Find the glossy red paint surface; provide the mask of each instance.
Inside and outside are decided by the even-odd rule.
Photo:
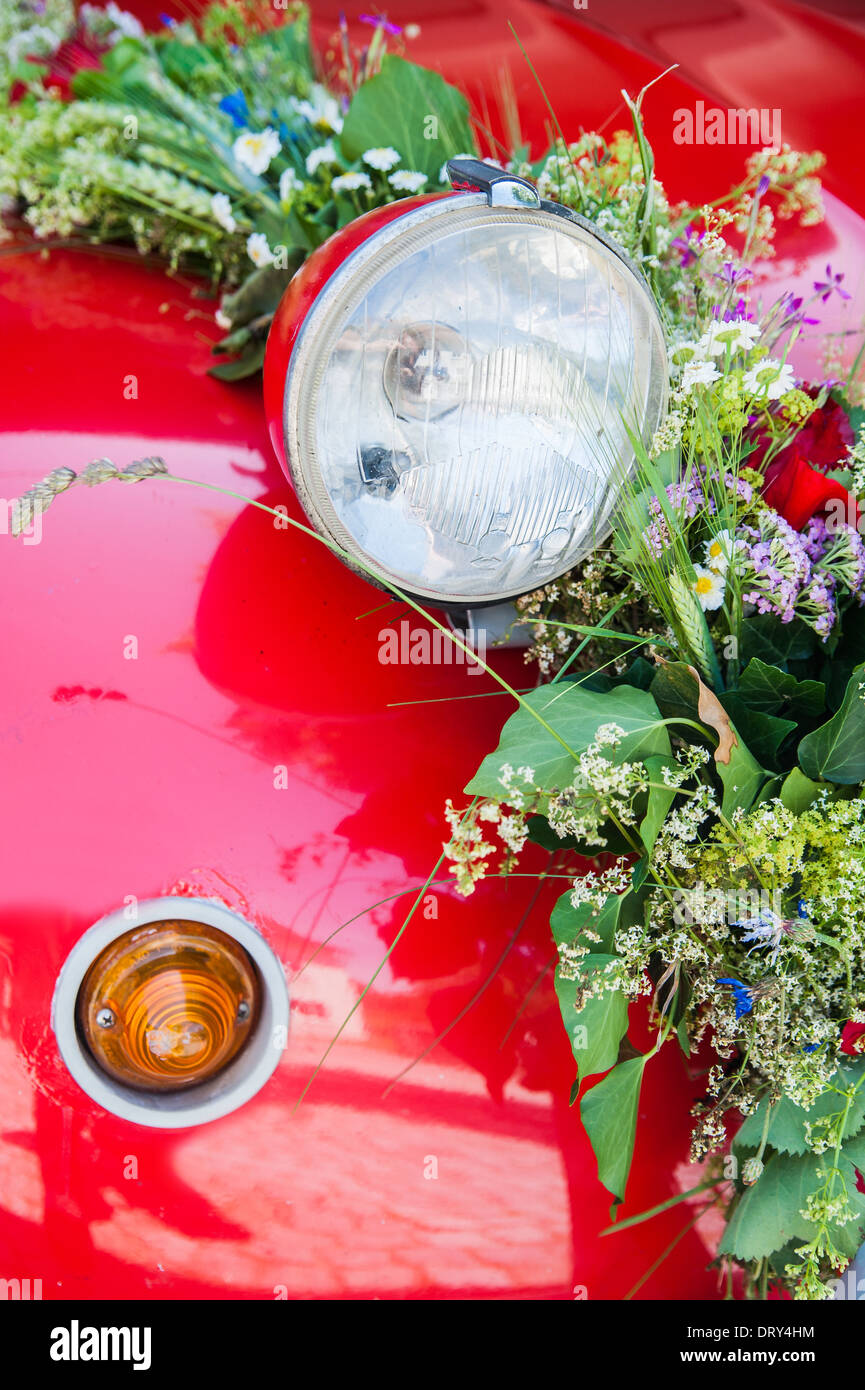
[[[441,884],[396,947],[297,1111],[295,1105],[321,1055],[398,932],[413,895],[435,864],[443,835],[442,804],[465,784],[508,710],[488,679],[445,667],[381,666],[377,633],[404,615],[310,539],[278,529],[245,502],[175,482],[70,492],[47,513],[40,545],[1,539],[3,688],[0,739],[6,810],[0,847],[0,1277],[42,1278],[44,1297],[569,1297],[581,1286],[591,1299],[623,1297],[688,1220],[682,1207],[609,1240],[597,1237],[609,1212],[586,1138],[566,1101],[574,1069],[552,991],[548,910],[560,886],[523,879],[488,884],[466,903]],[[53,466],[163,454],[174,472],[299,512],[269,446],[258,386],[228,387],[205,376],[214,328],[187,286],[129,256],[63,252],[0,260],[0,311],[7,343],[0,490],[9,499]],[[50,1027],[51,994],[63,959],[88,925],[129,898],[168,894],[219,897],[258,926],[284,962],[292,998],[292,1037],[276,1074],[253,1101],[221,1121],[185,1132],[146,1131],[99,1111],[65,1072]],[[592,125],[616,83],[633,89],[659,66],[587,28],[587,20],[522,2],[511,10],[540,67],[561,63],[562,121]],[[688,1109],[701,1087],[671,1047],[648,1070],[626,1212],[636,1212],[686,1187]],[[501,50],[497,6],[410,6],[437,58],[480,69]],[[831,199],[828,226],[790,243],[777,275],[807,282],[829,258],[855,279],[865,246],[862,221]],[[684,1237],[639,1296],[708,1299],[719,1296],[708,1262],[714,1232],[706,1220]],[[696,151],[673,149],[668,184],[687,188]],[[513,683],[527,678],[518,656],[496,657]],[[764,75],[764,62],[741,61],[740,88]],[[337,7],[318,6],[321,31]],[[679,37],[699,34],[703,11]]]

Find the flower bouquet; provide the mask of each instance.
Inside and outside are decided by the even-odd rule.
[[[833,1296],[833,1279],[858,1251],[865,1227],[865,945],[862,922],[865,866],[865,557],[856,499],[865,491],[865,410],[852,404],[858,360],[845,382],[798,383],[787,355],[801,328],[832,295],[844,295],[843,276],[828,268],[807,302],[786,295],[764,306],[755,289],[755,263],[770,247],[772,186],[781,170],[799,180],[796,211],[815,217],[814,161],[765,151],[750,162],[751,186],[722,211],[669,210],[645,152],[637,170],[616,167],[640,148],[639,136],[606,146],[594,135],[552,155],[541,174],[548,196],[576,197],[640,257],[667,318],[671,405],[650,450],[634,436],[637,469],[624,487],[612,533],[583,567],[517,604],[545,681],[525,696],[466,789],[474,800],[461,812],[448,803],[449,855],[459,891],[469,895],[492,861],[507,871],[528,842],[575,856],[572,888],[558,900],[550,922],[558,950],[556,991],[578,1071],[572,1094],[597,1157],[600,1180],[619,1204],[625,1196],[644,1070],[663,1045],[678,1047],[693,1069],[696,1096],[691,1159],[703,1169],[684,1199],[700,1194],[727,1219],[717,1258],[728,1274],[741,1265],[749,1295],[778,1288],[809,1299]],[[641,998],[654,1021],[654,1045],[642,1054],[628,1040],[629,1010]],[[654,194],[651,233],[634,214],[650,187]]]

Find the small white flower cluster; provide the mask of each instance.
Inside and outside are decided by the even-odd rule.
[[[138,18],[128,11],[121,9],[113,0],[109,0],[105,7],[85,3],[80,6],[79,15],[81,21],[91,34],[101,41],[113,47],[124,38],[144,39],[145,35],[144,27]]]
[[[624,730],[614,724],[599,726],[594,741],[578,757],[572,785],[551,797],[546,811],[550,825],[560,838],[575,836],[588,845],[604,848],[608,841],[600,830],[611,819],[623,826],[635,825],[637,819],[633,804],[636,796],[647,789],[648,783],[643,763],[617,762],[605,755],[605,750],[615,750],[625,736]]]
[[[575,879],[570,898],[572,904],[575,908],[587,902],[600,909],[610,895],[624,892],[631,884],[631,867],[627,858],[620,858],[610,867],[602,871],[585,874]]]
[[[713,788],[706,782],[699,782],[687,801],[674,807],[664,821],[652,851],[652,864],[657,867],[690,868],[691,856],[687,847],[696,841],[708,819],[717,815],[718,809],[717,798]]]

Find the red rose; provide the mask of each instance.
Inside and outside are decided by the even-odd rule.
[[[794,447],[808,459],[811,464],[819,468],[835,468],[845,456],[848,449],[854,442],[854,433],[847,412],[837,401],[829,398],[822,407],[815,409],[797,433],[790,448]],[[806,393],[814,399],[818,392],[813,388],[806,388]]]
[[[848,1022],[842,1031],[840,1046],[840,1051],[850,1055],[860,1055],[865,1054],[865,1024]]]
[[[797,530],[802,530],[814,516],[823,512],[831,501],[840,501],[845,507],[845,519],[855,522],[858,517],[854,501],[842,484],[826,476],[825,470],[838,465],[854,441],[854,435],[847,412],[831,397],[823,406],[815,409],[789,444],[774,457],[764,470],[765,484],[763,492],[764,500]],[[764,438],[749,462],[759,469],[770,440]],[[806,388],[808,394],[816,398],[816,388]]]
[[[763,496],[767,504],[780,514],[796,531],[801,531],[814,516],[824,511],[830,501],[839,500],[844,504],[844,519],[853,521],[856,514],[855,502],[841,483],[827,476],[812,465],[797,452],[791,458],[789,447],[774,458],[765,470]]]
[[[74,36],[66,41],[51,55],[44,57],[26,56],[26,60],[48,69],[43,84],[63,100],[70,100],[73,95],[71,84],[76,73],[86,69],[95,69],[101,67],[101,57],[106,48],[90,36],[85,34],[81,37]],[[22,99],[28,90],[28,85],[19,81],[14,84],[8,99],[12,105]]]

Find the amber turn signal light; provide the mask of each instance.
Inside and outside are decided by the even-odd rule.
[[[201,1083],[219,1072],[240,1052],[254,1032],[260,1009],[260,983],[254,963],[239,943],[217,929],[191,921],[175,920],[142,925],[113,940],[91,964],[78,993],[76,1016],[79,1034],[96,1063],[110,1076],[128,1086],[154,1091],[175,1091]]]

